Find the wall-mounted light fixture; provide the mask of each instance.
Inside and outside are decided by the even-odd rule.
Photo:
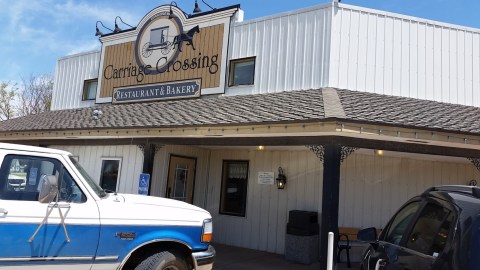
[[[98,25],[99,23],[105,28],[111,31],[113,31],[113,30],[105,26],[101,21],[97,21],[96,24],[96,32],[95,36],[101,36],[104,34],[99,30]]]
[[[174,6],[178,9],[184,14],[186,18],[188,18],[192,15],[188,14],[178,7],[177,3],[174,1],[173,0],[170,4],[169,19],[173,19],[175,16],[174,12],[173,14],[172,6]]]
[[[195,0],[195,4],[193,12],[194,14],[197,13],[201,13],[202,11],[199,7],[197,0]]]
[[[120,16],[117,16],[115,19],[115,28],[113,32],[116,33],[120,32],[123,30],[118,26],[117,21],[117,19],[120,19],[121,22],[126,25],[132,28],[134,28],[134,27],[124,22]]]
[[[279,189],[284,189],[286,184],[287,179],[281,166],[280,168],[279,166],[278,171],[278,175],[276,179],[277,187]]]
[[[261,145],[260,145],[255,148],[260,151],[261,151],[265,149],[265,146]]]
[[[379,156],[384,155],[384,150],[376,149],[374,151],[375,156],[376,155],[381,155]]]

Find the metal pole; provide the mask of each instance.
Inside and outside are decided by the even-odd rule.
[[[328,246],[327,263],[327,270],[333,270],[333,262],[334,244],[334,234],[333,232],[329,232],[328,235]]]

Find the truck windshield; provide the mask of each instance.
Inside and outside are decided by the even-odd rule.
[[[93,180],[78,162],[79,161],[75,160],[71,155],[69,158],[71,158],[70,159],[77,169],[81,174],[87,183],[101,199],[102,198],[106,196],[106,192]]]

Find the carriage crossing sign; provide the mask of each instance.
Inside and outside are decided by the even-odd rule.
[[[164,5],[156,8],[149,12],[139,23],[135,29],[124,31],[114,35],[106,35],[101,37],[102,49],[97,102],[110,102],[114,103],[148,101],[166,99],[199,97],[200,95],[225,93],[225,89],[227,52],[230,23],[239,6],[234,6],[194,15],[188,15],[174,5]]]

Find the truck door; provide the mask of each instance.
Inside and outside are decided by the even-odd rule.
[[[18,266],[14,269],[66,269],[66,265],[72,269],[90,269],[94,258],[98,242],[99,232],[99,213],[95,202],[82,188],[58,159],[53,154],[51,157],[37,156],[33,155],[7,155],[3,160],[0,170],[0,239],[2,247],[0,251],[0,268]],[[53,203],[42,203],[38,201],[38,196],[41,186],[41,182],[47,175],[53,175],[58,179],[59,191],[57,198]]]

